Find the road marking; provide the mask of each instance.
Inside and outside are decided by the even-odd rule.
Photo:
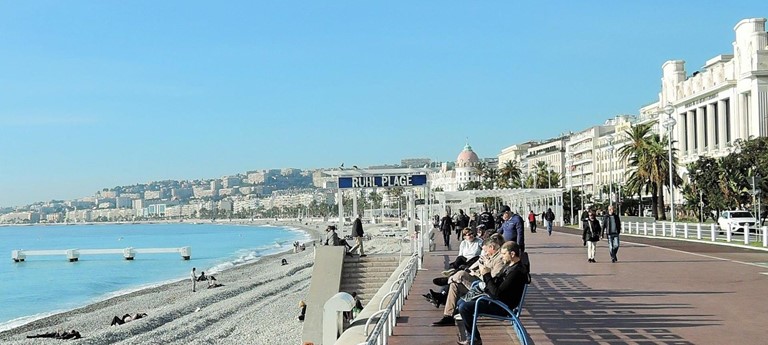
[[[689,252],[681,250],[662,247],[654,245],[640,243],[629,241],[622,239],[621,242],[626,243],[631,243],[635,245],[650,247],[681,253],[712,259],[731,262],[763,268],[766,267],[765,263],[758,263],[746,262],[707,255],[698,253]],[[564,234],[581,238],[581,236],[579,235],[561,232],[560,234]],[[674,238],[666,238],[646,237],[642,238],[657,239],[676,239]],[[716,243],[697,242],[706,244],[717,245]],[[682,241],[687,242],[683,239],[677,239],[678,241]],[[621,237],[626,238],[625,235]],[[633,237],[632,235],[627,237]],[[744,249],[750,249],[749,247]],[[761,274],[767,274],[766,272]]]

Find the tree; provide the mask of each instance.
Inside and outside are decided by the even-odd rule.
[[[520,180],[520,177],[522,172],[519,166],[517,161],[511,160],[505,162],[503,166],[499,172],[499,181],[498,185],[503,188],[522,187]]]

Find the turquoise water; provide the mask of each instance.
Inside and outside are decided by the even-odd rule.
[[[7,257],[0,262],[0,330],[8,329],[40,317],[81,306],[116,295],[189,277],[192,266],[207,273],[219,272],[229,267],[258,259],[259,257],[291,249],[293,241],[304,241],[310,238],[302,231],[278,227],[175,223],[177,224],[127,224],[0,227],[0,256]],[[81,255],[78,262],[69,263],[65,256],[28,256],[25,262],[14,263],[11,257],[12,250],[97,249],[180,247],[191,246],[191,260],[182,260],[180,254],[137,254],[134,261],[123,260],[122,255]],[[219,277],[226,282],[226,271]]]

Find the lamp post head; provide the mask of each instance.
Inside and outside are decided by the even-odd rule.
[[[670,116],[664,121],[662,125],[667,129],[670,130],[672,130],[676,124],[677,121],[673,118]]]
[[[669,116],[670,116],[674,113],[675,109],[673,105],[672,104],[668,102],[664,108],[663,107],[663,112]]]

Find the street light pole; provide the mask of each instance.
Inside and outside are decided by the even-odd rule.
[[[612,162],[613,144],[612,146],[613,140],[613,136],[609,135],[607,138],[608,146],[607,151],[608,149],[609,157],[608,171],[609,175],[609,206],[613,206],[613,197],[612,193],[613,191],[612,186],[613,182],[612,175]]]
[[[573,184],[572,179],[573,161],[573,157],[572,153],[570,154],[569,154],[567,163],[568,167],[569,182],[570,196],[570,212],[571,220],[570,224],[574,224],[574,215],[573,194]]]
[[[703,199],[703,190],[700,189],[699,191],[700,199],[700,223],[703,223],[703,208],[704,204]]]
[[[669,164],[668,168],[669,172],[669,180],[670,200],[671,222],[674,223],[675,212],[674,209],[674,202],[673,179],[673,172],[672,149],[672,145],[671,138],[673,129],[676,124],[676,120],[672,116],[675,110],[671,103],[667,103],[667,104],[664,108],[664,113],[666,113],[668,117],[664,124],[664,126],[668,132],[669,160]]]

